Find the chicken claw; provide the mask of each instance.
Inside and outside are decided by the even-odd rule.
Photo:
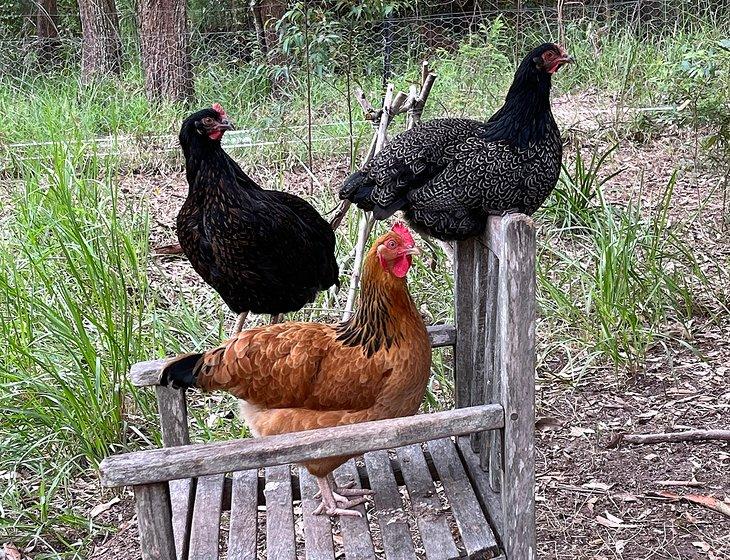
[[[339,515],[346,516],[362,517],[361,512],[350,509],[363,503],[367,500],[364,496],[374,493],[370,490],[342,488],[334,491],[332,487],[333,485],[329,477],[321,478],[318,477],[317,480],[320,490],[314,497],[322,496],[322,503],[313,511],[313,515],[320,515],[325,514],[331,516]],[[356,499],[350,499],[345,496],[352,496]]]

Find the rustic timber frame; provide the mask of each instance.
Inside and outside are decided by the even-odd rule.
[[[292,509],[274,509],[277,499],[292,504],[291,484],[273,484],[291,479],[288,463],[334,456],[364,453],[377,512],[399,497],[391,465],[396,455],[377,450],[396,449],[402,468],[401,476],[413,501],[422,486],[418,473],[428,472],[419,442],[430,442],[423,449],[448,497],[461,533],[462,553],[453,544],[439,553],[438,529],[446,527],[425,518],[418,520],[428,560],[460,557],[535,560],[534,444],[535,278],[535,230],[531,218],[514,213],[503,217],[491,217],[483,237],[457,243],[455,254],[455,326],[437,325],[428,328],[433,347],[454,347],[456,410],[268,437],[189,445],[186,392],[158,385],[162,360],[136,364],[130,373],[133,385],[156,387],[164,448],[116,455],[101,462],[101,481],[107,487],[134,486],[143,559],[178,560],[218,557],[218,538],[226,473],[233,473],[228,482],[228,507],[238,515],[230,520],[228,558],[256,558],[257,470],[266,467],[267,549],[269,559],[293,558],[293,549],[272,530],[279,525],[293,529]],[[415,558],[406,524],[380,521],[385,558]],[[328,543],[321,540],[321,523],[329,533],[330,525],[305,515],[304,536],[307,558],[333,558],[331,534]],[[346,558],[375,558],[373,547],[358,549],[355,517],[340,521]],[[307,513],[315,507],[313,479],[301,468],[300,477],[302,510]],[[357,480],[357,470],[351,461],[346,466]],[[467,488],[477,500],[461,499]],[[436,499],[426,491],[422,496],[425,502]],[[344,471],[334,473],[339,483]],[[201,516],[201,504],[210,504]]]

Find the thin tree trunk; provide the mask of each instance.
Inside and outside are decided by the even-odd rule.
[[[266,50],[270,64],[280,64],[283,60],[283,58],[279,43],[279,35],[276,27],[277,23],[285,14],[287,6],[286,1],[278,0],[261,0],[260,5],[260,16],[263,23],[264,36],[266,44]]]
[[[57,0],[39,0],[36,21],[36,32],[38,43],[38,55],[39,61],[42,66],[56,65],[59,61],[57,56],[60,43],[58,29],[58,21]]]
[[[145,87],[148,98],[155,100],[165,99],[175,101],[188,101],[192,99],[194,91],[193,75],[189,49],[189,34],[185,0],[138,0],[138,15],[140,35],[142,64],[145,75]]]
[[[82,48],[82,82],[87,83],[93,80],[96,76],[110,74],[119,75],[121,68],[121,44],[118,17],[114,0],[78,0],[83,37]]]

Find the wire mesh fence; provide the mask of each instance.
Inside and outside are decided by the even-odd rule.
[[[188,14],[189,56],[183,58],[196,83],[193,106],[223,101],[242,129],[227,139],[235,146],[294,146],[352,155],[369,131],[351,100],[355,86],[377,97],[387,81],[406,84],[417,77],[422,59],[429,58],[440,76],[432,114],[464,115],[483,119],[500,103],[515,64],[528,49],[547,40],[561,42],[576,53],[580,63],[589,65],[601,56],[620,56],[626,72],[642,78],[642,66],[656,61],[630,59],[636,41],[660,42],[704,24],[727,29],[730,12],[730,0],[709,3],[698,0],[632,0],[584,2],[561,0],[549,5],[523,1],[478,0],[398,7],[388,14],[343,12],[340,5],[310,2],[285,3],[278,19],[265,22],[247,5],[219,2],[191,8]],[[4,86],[19,99],[48,84],[61,88],[82,82],[84,41],[77,13],[51,14],[20,10],[5,12],[0,19],[0,72]],[[130,9],[104,15],[115,18],[121,53],[121,74],[102,86],[77,86],[76,96],[105,100],[114,108],[118,97],[143,98],[143,68],[136,14]],[[123,122],[118,126],[96,126],[103,140],[93,139],[103,149],[115,154],[139,148],[139,132],[147,133],[141,149],[148,152],[151,145],[164,151],[175,149],[175,137],[166,130],[141,130]],[[45,135],[43,130],[20,131],[1,141],[7,149],[26,149],[35,143],[75,139],[72,129]],[[625,100],[628,107],[656,106],[660,99],[645,95]],[[172,38],[160,32],[153,39],[163,46]],[[626,41],[626,51],[621,53],[621,41]],[[184,110],[181,106],[174,115],[179,118]]]

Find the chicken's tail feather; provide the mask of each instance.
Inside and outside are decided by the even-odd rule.
[[[174,388],[188,388],[197,386],[197,376],[199,369],[199,363],[203,357],[203,353],[190,353],[175,357],[167,362],[162,371],[160,382],[161,385],[166,386],[170,385]]]

